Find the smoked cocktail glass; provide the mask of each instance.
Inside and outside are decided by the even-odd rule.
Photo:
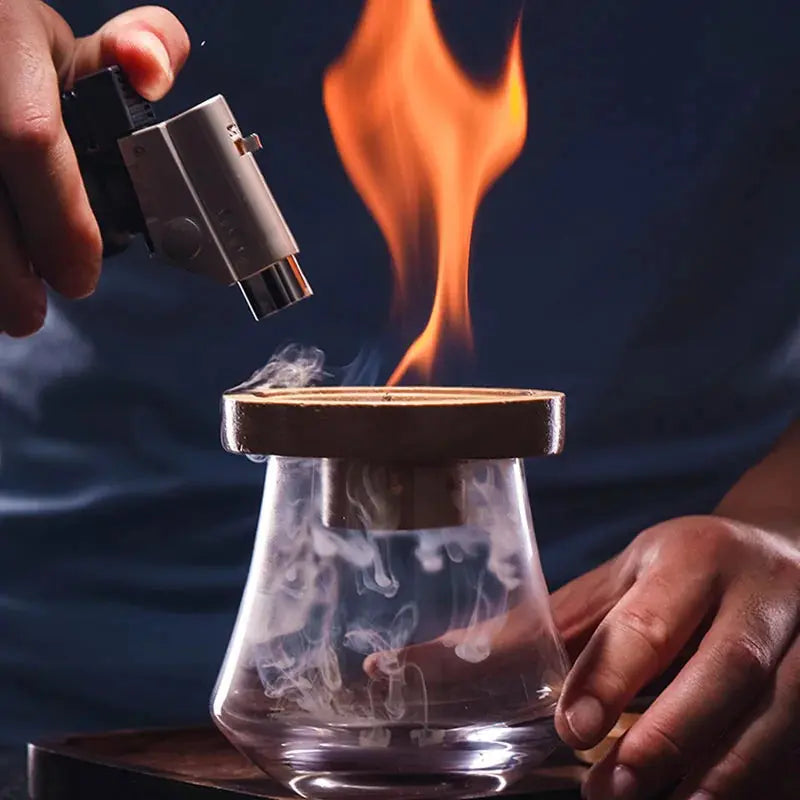
[[[306,797],[468,797],[500,791],[542,762],[557,744],[552,719],[568,664],[552,618],[535,542],[522,458],[556,454],[563,445],[563,395],[553,392],[488,389],[345,389],[317,388],[232,391],[223,398],[223,443],[230,452],[268,456],[264,493],[253,558],[236,625],[212,699],[212,718],[230,741],[272,777]]]

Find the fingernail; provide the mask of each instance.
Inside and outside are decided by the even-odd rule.
[[[150,31],[142,31],[139,35],[141,41],[151,55],[155,58],[167,77],[170,83],[174,82],[174,74],[168,53],[164,45],[159,37]]]
[[[596,698],[587,695],[580,698],[568,707],[565,713],[566,721],[574,736],[583,744],[593,743],[601,735],[605,714],[603,707]]]
[[[633,773],[626,767],[619,765],[614,768],[612,773],[610,782],[611,794],[613,800],[633,800],[637,791],[637,782]]]
[[[610,774],[606,772],[598,773],[593,771],[584,785],[582,791],[582,800],[635,800],[638,788],[637,780],[633,772],[625,766],[616,765]]]

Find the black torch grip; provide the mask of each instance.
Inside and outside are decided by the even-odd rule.
[[[140,234],[147,236],[147,230],[138,199],[120,151],[117,141],[133,132],[156,123],[156,116],[152,105],[133,90],[120,68],[114,65],[77,81],[72,89],[63,93],[61,98],[62,114],[67,132],[74,147],[91,206],[101,231],[105,256],[121,252],[126,249],[133,237]]]

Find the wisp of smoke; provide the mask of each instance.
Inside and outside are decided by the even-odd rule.
[[[235,387],[232,391],[247,391],[256,392],[271,388],[296,388],[321,383],[323,379],[332,376],[324,370],[325,356],[323,351],[315,347],[305,347],[298,344],[289,344],[277,351],[265,366],[253,373],[248,380]],[[256,463],[265,463],[269,458],[264,455],[247,455],[248,459]]]
[[[372,386],[377,382],[381,365],[381,358],[378,348],[365,346],[350,363],[340,367],[326,367],[324,351],[312,346],[307,347],[297,344],[290,344],[281,348],[272,356],[267,364],[252,374],[246,381],[235,387],[234,391],[256,391],[271,388],[296,388],[313,385],[328,384],[347,386]]]
[[[288,388],[301,387],[320,383],[327,374],[324,369],[325,356],[322,350],[314,347],[306,347],[296,344],[289,344],[275,353],[266,365],[253,373],[249,379],[235,388],[236,391],[256,391],[269,388]]]

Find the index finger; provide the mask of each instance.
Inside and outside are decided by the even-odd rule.
[[[81,297],[93,292],[99,273],[102,250],[101,237],[85,191],[74,151],[61,119],[59,86],[46,30],[33,4],[0,4],[0,50],[4,55],[3,75],[0,79],[0,173],[18,218],[24,244],[36,272],[57,291],[69,297]]]
[[[669,569],[659,566],[641,576],[600,624],[579,656],[567,678],[556,718],[556,727],[564,742],[578,749],[587,749],[596,745],[610,729],[628,704],[645,685],[660,674],[675,658],[707,614],[713,600],[711,584],[702,577],[683,572],[681,585],[677,584]]]

